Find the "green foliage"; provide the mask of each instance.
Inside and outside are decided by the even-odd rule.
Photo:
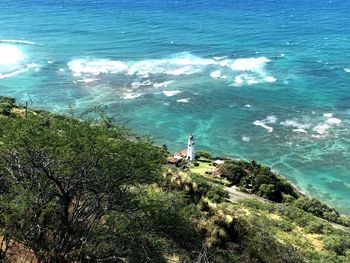
[[[160,176],[165,157],[165,150],[155,146],[150,141],[136,136],[124,128],[116,127],[106,118],[100,124],[82,121],[42,112],[25,118],[7,117],[0,120],[0,234],[18,242],[33,250],[40,262],[150,262],[161,263],[169,262],[168,256],[175,255],[183,262],[202,262],[206,257],[213,262],[348,262],[350,258],[350,232],[343,229],[334,230],[332,225],[314,215],[336,222],[349,222],[334,210],[313,199],[301,198],[287,181],[273,173],[270,169],[255,162],[227,161],[218,168],[228,180],[250,192],[271,200],[284,203],[261,202],[257,200],[241,200],[236,203],[226,202],[230,195],[221,187],[196,174],[177,174],[178,170],[167,170],[164,177]],[[323,251],[308,249],[306,240],[286,242],[280,239],[283,235],[292,236],[299,231],[304,239],[305,233],[325,235]],[[0,260],[6,256],[1,250]],[[212,158],[204,153],[202,158]]]
[[[196,158],[201,158],[210,159],[208,160],[213,159],[212,155],[206,150],[197,150],[196,153]]]
[[[0,96],[0,103],[7,103],[13,105],[15,104],[16,100],[15,98],[11,97],[4,96]]]
[[[207,197],[211,199],[213,201],[217,203],[221,203],[225,201],[229,198],[229,196],[228,192],[221,187],[217,186],[213,186],[207,193]]]
[[[188,219],[189,215],[182,211],[188,206],[184,199],[174,195],[159,194],[147,195],[144,199],[140,199],[141,190],[148,184],[152,184],[158,181],[161,166],[165,158],[162,151],[147,141],[133,136],[129,131],[115,127],[110,128],[105,125],[96,125],[67,118],[44,114],[36,117],[22,118],[5,118],[1,120],[0,133],[0,180],[2,184],[0,192],[0,221],[2,233],[32,249],[39,261],[66,262],[79,262],[96,261],[107,256],[114,260],[134,262],[142,262],[148,259],[154,262],[163,262],[163,246],[171,244],[172,248],[186,248],[195,246],[197,235]],[[117,223],[109,225],[109,221]]]
[[[327,229],[328,228],[327,226],[324,222],[316,221],[312,221],[314,222],[310,222],[305,228],[306,232],[308,233],[315,234],[319,234],[324,233]]]
[[[298,195],[290,184],[284,179],[278,176],[271,171],[269,167],[263,166],[258,164],[254,161],[250,162],[240,161],[226,161],[220,168],[221,173],[225,177],[234,185],[238,185],[252,193],[256,194],[260,196],[276,202],[282,202],[283,198],[283,195],[288,195],[293,198],[297,198]]]
[[[196,167],[200,166],[198,165],[200,164],[196,161],[193,161],[192,164]]]
[[[265,262],[298,263],[305,262],[304,258],[297,249],[292,246],[283,244],[276,240],[271,233],[263,230],[265,226],[260,224],[261,225],[251,226],[246,230],[247,234],[243,237],[242,242],[245,248],[244,256],[245,262]]]
[[[347,255],[350,256],[350,234],[344,235],[346,234],[340,235],[334,235],[334,234],[327,237],[325,244],[326,248],[333,251],[338,255],[343,255],[343,256]]]
[[[210,182],[209,182],[204,178],[202,176],[198,176],[193,174],[192,173],[191,178],[194,184],[193,187],[193,192],[202,195],[207,195],[207,193],[211,190],[212,186]]]
[[[290,203],[294,202],[295,198],[288,194],[282,194],[282,202],[288,204],[292,204]]]
[[[339,214],[335,209],[331,208],[324,204],[319,201],[319,200],[303,197],[298,199],[293,202],[293,205],[307,212],[311,213],[316,216],[320,217],[332,222],[343,224],[345,223],[342,219]]]
[[[210,182],[201,176],[196,175],[194,174],[193,173],[191,177],[193,182],[192,186],[192,190],[190,193],[191,195],[195,195],[199,194],[201,196],[206,196],[214,202],[219,203],[226,201],[229,197],[228,192],[221,187]]]
[[[11,113],[11,111],[14,106],[15,102],[15,98],[9,97],[0,96],[0,115],[3,114],[1,115],[9,116]]]
[[[193,207],[184,205],[186,203],[183,194],[175,192],[168,193],[154,187],[140,190],[138,200],[138,210],[131,214],[113,213],[109,215],[105,218],[105,222],[98,230],[94,236],[96,239],[86,248],[89,255],[96,250],[95,246],[98,245],[97,251],[102,255],[108,255],[113,254],[117,251],[122,251],[121,256],[131,262],[166,262],[165,255],[178,252],[186,256],[186,251],[197,250],[201,246],[200,236],[197,232],[193,223],[189,220],[195,212]]]

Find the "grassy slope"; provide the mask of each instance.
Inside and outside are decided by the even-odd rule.
[[[350,251],[349,242],[345,241],[350,239],[350,228],[338,225],[323,219],[319,218],[296,207],[286,204],[276,203],[268,201],[262,201],[252,198],[253,199],[233,200],[229,200],[220,204],[214,204],[211,206],[215,214],[223,216],[229,221],[232,220],[243,222],[253,231],[258,231],[256,235],[267,233],[282,244],[296,248],[300,253],[306,262],[350,262]],[[199,166],[191,168],[187,176],[190,177],[192,173],[208,177],[205,171],[212,167],[207,163],[198,162]]]

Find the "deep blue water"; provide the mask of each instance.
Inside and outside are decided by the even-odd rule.
[[[128,120],[131,127],[144,134],[151,134],[174,150],[183,149],[189,132],[195,135],[197,147],[208,149],[217,154],[235,156],[268,164],[297,185],[301,190],[334,206],[344,213],[350,214],[350,31],[350,1],[297,0],[271,1],[241,0],[237,1],[219,0],[137,1],[89,0],[1,0],[0,5],[0,94],[14,96],[21,102],[33,99],[33,106],[60,112],[68,111],[68,105],[80,110],[106,104],[110,113]]]

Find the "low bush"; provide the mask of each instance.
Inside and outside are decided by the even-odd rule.
[[[15,98],[9,97],[0,96],[0,114],[7,116],[9,116],[10,115],[15,103]]]
[[[200,158],[213,159],[212,155],[207,151],[205,150],[200,150],[196,151],[196,158]]]
[[[252,193],[256,194],[267,199],[277,202],[283,202],[283,196],[287,195],[293,198],[297,198],[298,196],[297,192],[293,188],[284,178],[278,176],[270,170],[270,168],[259,164],[254,161],[250,162],[242,161],[234,161],[230,160],[232,161],[227,161],[219,168],[222,175],[228,179],[233,185],[238,185]]]
[[[293,205],[307,212],[311,213],[316,216],[323,218],[332,222],[339,223],[343,223],[339,214],[335,209],[329,207],[325,204],[321,203],[319,200],[307,198],[303,197],[298,199],[293,202]]]
[[[346,255],[350,253],[350,235],[345,235],[341,236],[337,235],[330,235],[326,240],[325,245],[326,249],[334,251],[337,255]]]
[[[223,188],[216,186],[214,186],[208,191],[207,196],[209,198],[213,201],[217,203],[219,203],[223,202],[230,197],[229,196],[229,195],[227,191],[226,192]]]

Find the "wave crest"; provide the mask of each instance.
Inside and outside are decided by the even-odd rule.
[[[202,58],[189,53],[181,53],[162,59],[152,59],[136,61],[128,61],[97,59],[76,59],[69,62],[68,66],[74,76],[88,75],[93,76],[104,74],[122,74],[130,76],[135,76],[145,78],[149,78],[153,75],[162,75],[172,77],[177,77],[185,75],[190,75],[204,73],[215,79],[229,79],[233,80],[235,84],[240,85],[246,84],[251,85],[257,84],[261,82],[275,82],[276,78],[268,74],[265,70],[265,65],[272,60],[265,57],[252,58],[230,59],[225,57],[221,58]],[[236,72],[240,72],[238,76]]]

